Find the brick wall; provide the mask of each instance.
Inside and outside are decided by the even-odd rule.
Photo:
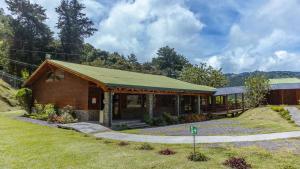
[[[64,74],[64,78],[59,80],[55,79],[52,81],[47,81],[49,75],[46,73],[37,80],[35,82],[32,86],[33,94],[34,99],[38,102],[36,103],[44,104],[51,103],[56,105],[60,108],[65,107],[63,106],[69,105],[73,106],[75,109],[80,110],[88,110],[88,81],[82,79],[67,72],[59,72]]]

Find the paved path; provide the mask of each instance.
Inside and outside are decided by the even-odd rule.
[[[23,121],[32,123],[37,124],[44,126],[53,127],[57,127],[57,124],[53,123],[48,123],[50,122],[34,119],[20,116],[16,117],[15,118],[22,121]]]
[[[95,137],[111,139],[116,140],[126,141],[141,142],[156,143],[169,144],[188,144],[192,143],[193,139],[191,136],[160,136],[142,135],[130,134],[115,132],[105,132],[101,133],[98,133],[94,134]],[[291,132],[284,132],[280,133],[262,134],[255,135],[237,136],[196,136],[196,143],[218,143],[239,142],[259,141],[268,140],[280,139],[293,138],[300,137],[300,131],[295,131]]]
[[[112,130],[108,128],[101,125],[89,122],[80,122],[76,123],[62,124],[58,124],[58,127],[62,128],[75,130],[86,134],[89,134],[103,132],[110,131]]]
[[[296,107],[286,107],[286,108],[290,113],[291,117],[292,115],[292,120],[294,120],[296,125],[300,126],[300,110]]]

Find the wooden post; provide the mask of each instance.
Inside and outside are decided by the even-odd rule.
[[[238,105],[237,94],[235,94],[235,109],[239,108],[238,107]]]
[[[180,101],[181,103],[180,97],[181,99],[180,95],[176,95],[176,110],[178,117],[180,114],[181,108]]]
[[[198,95],[197,100],[197,108],[198,112],[196,113],[201,114],[201,99],[200,95]]]
[[[106,126],[111,127],[112,123],[112,104],[113,106],[112,101],[113,103],[112,97],[112,93],[110,92],[104,92],[104,109],[103,114],[104,112],[103,117],[103,124]]]
[[[147,94],[147,109],[148,107],[149,118],[153,118],[153,103],[154,95],[152,94]]]
[[[242,92],[241,96],[242,94],[242,110],[244,113],[245,107],[245,103],[244,94]]]

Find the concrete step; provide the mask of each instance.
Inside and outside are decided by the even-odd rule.
[[[124,127],[125,128],[131,129],[138,128],[142,128],[149,127],[149,125],[148,125],[140,120],[135,120],[131,121],[116,121],[112,123],[112,127],[116,129]]]

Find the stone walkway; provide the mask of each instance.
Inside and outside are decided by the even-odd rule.
[[[116,140],[126,141],[139,142],[158,143],[167,144],[190,144],[194,141],[192,136],[159,136],[143,135],[129,134],[116,132],[112,131],[113,132],[107,132],[97,133],[93,135],[96,137],[109,139]],[[239,142],[260,141],[269,140],[282,139],[291,138],[295,138],[300,137],[300,131],[294,131],[290,132],[275,133],[267,134],[248,135],[244,136],[196,136],[196,143],[220,143]]]
[[[292,120],[294,120],[296,125],[300,126],[300,110],[296,107],[286,107],[286,108],[290,113],[291,117],[292,115]]]
[[[89,134],[103,132],[111,131],[112,130],[108,128],[98,124],[89,122],[80,122],[76,123],[62,124],[58,124],[58,126],[59,128],[70,129],[87,134]]]

